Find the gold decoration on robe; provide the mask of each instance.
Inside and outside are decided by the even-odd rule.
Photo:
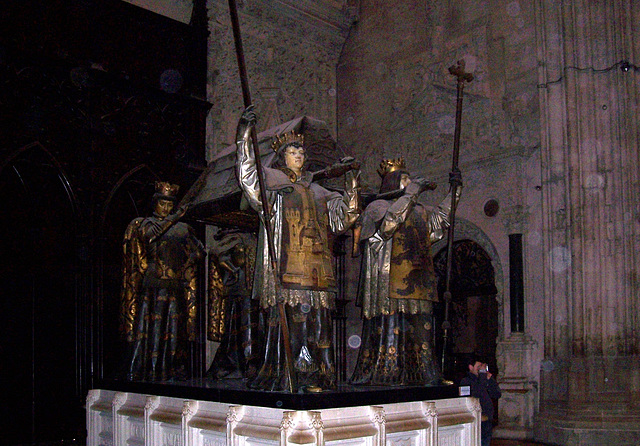
[[[393,299],[412,299],[438,301],[436,277],[433,273],[433,262],[430,252],[430,247],[428,214],[424,207],[416,206],[405,222],[395,233],[392,247],[389,278],[389,297]]]
[[[208,323],[207,338],[212,341],[220,342],[226,330],[225,322],[226,318],[225,310],[226,304],[226,295],[224,291],[224,286],[220,269],[217,257],[214,253],[210,253],[209,257],[208,280],[207,294],[208,296]]]
[[[322,209],[318,212],[316,203],[308,188],[294,183],[293,191],[283,196],[284,219],[282,241],[281,279],[284,287],[294,289],[335,290],[336,283],[333,271],[331,252],[329,248],[328,235],[329,231],[326,204],[321,203]]]
[[[140,294],[142,283],[147,266],[146,250],[142,241],[138,236],[138,232],[141,224],[144,218],[140,217],[133,220],[126,229],[123,242],[123,278],[121,300],[120,323],[120,330],[128,343],[133,341],[133,332],[134,322],[138,311],[137,298]]]

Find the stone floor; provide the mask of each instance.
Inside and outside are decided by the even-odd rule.
[[[540,443],[526,440],[519,440],[497,439],[493,438],[491,442],[491,446],[544,446],[544,443]]]

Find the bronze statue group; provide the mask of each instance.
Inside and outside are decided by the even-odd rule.
[[[236,173],[244,198],[260,216],[259,234],[235,232],[220,238],[210,253],[207,285],[208,339],[221,342],[207,376],[212,379],[238,378],[244,380],[249,389],[291,392],[315,392],[337,388],[332,316],[337,290],[332,244],[334,237],[356,227],[360,238],[362,268],[357,300],[363,312],[362,344],[350,383],[354,385],[393,386],[442,385],[442,374],[434,352],[432,319],[433,303],[438,300],[436,279],[429,246],[446,235],[452,200],[458,201],[462,184],[459,172],[451,172],[452,190],[437,207],[428,208],[417,200],[422,193],[436,186],[422,178],[411,176],[402,159],[382,160],[378,172],[382,179],[379,193],[363,207],[357,165],[351,157],[341,160],[333,171],[344,171],[344,192],[330,191],[312,180],[313,174],[305,169],[304,136],[293,132],[275,137],[272,146],[277,158],[269,167],[258,166],[252,137],[257,119],[252,107],[245,109],[238,124]],[[187,209],[183,206],[174,211],[178,186],[157,182],[152,216],[131,221],[124,238],[124,268],[121,317],[127,348],[120,377],[130,380],[159,381],[188,378],[187,344],[195,338],[197,268],[205,252],[190,226],[180,221]]]
[[[359,165],[353,158],[345,158],[330,170],[344,174],[344,189],[341,194],[321,186],[307,170],[304,136],[293,132],[275,136],[272,146],[277,161],[263,168],[257,140],[256,118],[251,99],[236,5],[233,0],[229,4],[245,110],[238,123],[236,137],[236,174],[244,199],[258,214],[261,222],[256,241],[248,235],[223,238],[210,256],[208,282],[209,339],[221,342],[207,375],[212,378],[235,377],[246,381],[248,388],[267,391],[312,392],[334,389],[337,383],[332,329],[337,289],[332,246],[333,238],[355,226],[354,237],[362,239],[362,265],[358,299],[363,316],[362,343],[351,383],[355,385],[389,386],[440,385],[443,379],[434,352],[432,318],[433,303],[438,300],[436,279],[429,246],[448,232],[448,262],[451,257],[455,212],[462,184],[458,161],[463,86],[474,78],[464,70],[464,60],[448,69],[457,79],[456,125],[450,194],[434,209],[428,209],[417,200],[422,193],[435,187],[431,182],[411,175],[402,159],[382,160],[378,172],[382,178],[380,192],[367,206],[362,206]],[[188,226],[179,221],[187,211],[182,205],[173,213],[177,189],[166,183],[159,183],[152,217],[135,219],[127,228],[125,239],[122,320],[127,346],[122,375],[129,380],[163,380],[183,377],[187,366],[185,344],[194,338],[195,296],[195,268],[204,251]],[[447,271],[445,296],[448,304],[450,275]],[[444,329],[445,346],[448,328]]]
[[[464,70],[464,60],[448,69],[457,79],[456,126],[449,195],[435,208],[428,208],[418,201],[421,194],[436,187],[432,182],[411,175],[402,159],[383,160],[378,170],[382,182],[378,195],[364,207],[362,203],[359,164],[352,158],[344,158],[330,170],[344,174],[344,188],[342,194],[319,185],[306,167],[304,136],[293,132],[275,136],[272,147],[277,159],[268,167],[262,167],[255,127],[257,120],[251,101],[235,1],[229,3],[245,109],[239,121],[236,136],[236,175],[245,200],[260,218],[259,234],[231,233],[220,238],[210,253],[207,285],[208,339],[220,343],[206,377],[211,379],[240,378],[250,390],[288,392],[319,392],[337,388],[332,314],[335,309],[337,286],[332,245],[335,236],[354,228],[354,245],[361,253],[361,269],[357,300],[362,309],[362,342],[350,384],[366,386],[437,386],[445,383],[434,350],[432,318],[434,302],[438,302],[437,283],[429,247],[448,233],[448,263],[452,257],[453,223],[462,185],[458,162],[463,86],[474,78]],[[134,219],[126,230],[124,242],[124,269],[121,318],[127,347],[120,375],[128,380],[161,381],[185,378],[188,370],[187,344],[195,338],[197,266],[205,251],[189,226],[179,221],[187,211],[182,205],[173,213],[178,186],[158,182],[152,217]],[[445,296],[448,305],[450,294],[450,262],[447,269]],[[443,340],[445,349],[449,330],[445,326]]]

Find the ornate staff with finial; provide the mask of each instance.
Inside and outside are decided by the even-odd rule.
[[[268,203],[258,142],[257,134],[254,125],[251,131],[251,138],[254,151],[261,202],[262,202],[263,222],[265,229],[268,246],[268,250],[274,276],[274,282],[276,286],[276,292],[279,288],[279,280],[277,268],[277,260],[273,235],[271,231],[271,214]],[[235,0],[229,0],[229,6],[238,65],[241,83],[244,105],[245,109],[252,104],[245,62],[237,10]],[[292,352],[290,340],[290,335],[288,327],[284,304],[278,297],[278,311],[285,352],[285,367],[289,384],[289,390],[293,393],[294,387],[292,369]]]
[[[451,299],[451,281],[455,217],[457,205],[457,192],[460,185],[458,164],[459,158],[459,148],[461,129],[461,122],[464,84],[473,80],[473,74],[465,72],[465,65],[464,60],[459,60],[456,65],[449,67],[449,73],[457,78],[457,97],[452,166],[450,180],[452,198],[449,216],[449,222],[447,248],[447,256],[444,300],[445,298],[445,313],[444,320],[442,324],[443,332],[442,363],[442,371],[445,372],[445,358],[447,347],[448,335],[451,324],[449,320],[449,310]]]

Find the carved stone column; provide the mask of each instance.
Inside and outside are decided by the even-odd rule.
[[[534,415],[537,407],[539,380],[538,374],[539,354],[539,344],[536,340],[539,332],[536,322],[539,318],[535,315],[536,277],[534,265],[538,260],[536,248],[526,241],[524,235],[530,235],[536,226],[532,214],[538,207],[532,203],[538,198],[526,192],[533,189],[530,179],[533,175],[527,167],[530,161],[525,157],[513,157],[514,173],[517,180],[511,194],[511,201],[506,204],[501,212],[500,217],[509,238],[508,251],[504,256],[509,259],[507,269],[508,285],[504,294],[504,319],[501,338],[497,341],[496,358],[499,369],[498,379],[502,393],[498,403],[498,424],[495,429],[495,437],[524,439],[533,437]],[[516,243],[512,243],[512,235],[521,235],[515,238]]]
[[[640,232],[638,217],[638,140],[639,130],[637,116],[640,75],[633,69],[624,72],[622,60],[638,63],[640,55],[635,25],[640,17],[640,4],[632,0],[597,2],[586,0],[563,2],[538,0],[536,4],[541,116],[542,184],[544,243],[545,359],[542,364],[540,412],[536,425],[536,438],[566,444],[609,444],[614,435],[617,442],[640,443],[640,412],[636,404],[640,372],[638,368],[638,260],[637,250]]]
[[[538,395],[538,383],[534,374],[538,344],[524,333],[511,333],[509,337],[497,343],[496,358],[500,368],[499,384],[503,395],[499,400],[498,407],[498,417],[499,423],[495,430],[495,436],[501,438],[510,438],[523,439],[532,437],[534,416]]]

